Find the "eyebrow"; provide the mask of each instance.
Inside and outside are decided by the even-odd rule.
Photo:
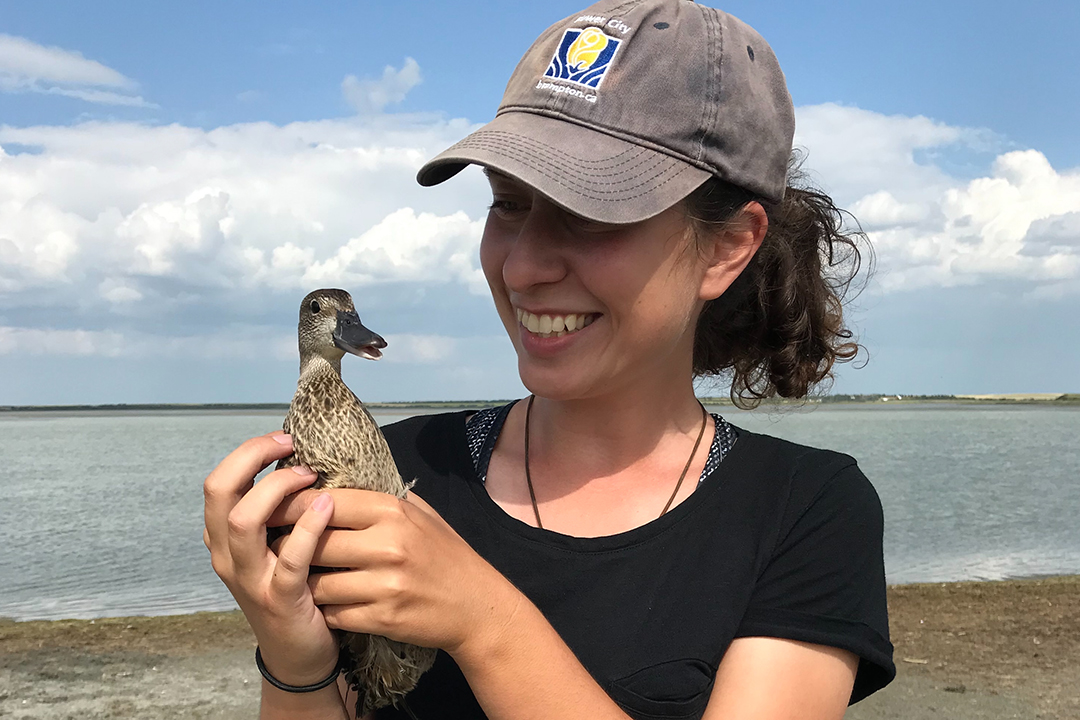
[[[489,183],[497,183],[504,184],[511,187],[530,187],[528,184],[516,178],[485,166],[483,171]]]

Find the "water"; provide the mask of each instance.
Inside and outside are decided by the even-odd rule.
[[[876,405],[818,406],[811,411],[791,414],[729,413],[729,420],[743,427],[809,445],[839,450],[854,456],[879,493],[885,511],[885,552],[887,579],[893,583],[963,580],[988,580],[1043,575],[1080,573],[1080,540],[1076,520],[1080,510],[1080,407],[1012,406],[886,406]]]
[[[213,573],[202,540],[202,481],[217,462],[246,438],[279,427],[281,413],[244,414],[167,412],[155,414],[0,415],[0,615],[22,620],[175,613],[236,608],[229,594]],[[740,427],[853,454],[879,491],[886,513],[886,567],[889,581],[896,583],[1080,573],[1080,534],[1074,529],[1080,498],[1080,408],[927,406],[921,407],[817,406],[813,410],[745,413],[719,409]],[[407,415],[377,413],[380,423],[393,422]]]

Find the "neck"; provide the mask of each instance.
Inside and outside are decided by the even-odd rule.
[[[694,393],[692,382],[686,381],[681,388],[641,386],[603,397],[569,400],[558,400],[536,397],[531,418],[531,453],[546,464],[556,464],[566,469],[577,468],[590,476],[603,476],[616,474],[657,450],[665,441],[677,436],[696,436],[701,426],[701,409]],[[519,403],[523,430],[525,403]]]
[[[300,375],[302,376],[308,373],[315,372],[320,372],[333,371],[337,376],[341,377],[341,358],[327,358],[321,355],[313,353],[301,354],[300,369]]]
[[[714,435],[712,422],[703,423],[703,411],[688,380],[684,392],[676,394],[638,394],[634,397],[565,401],[536,397],[530,418],[529,468],[538,506],[533,506],[525,481],[524,424],[528,402],[517,403],[495,447],[510,474],[489,475],[489,492],[508,512],[531,525],[540,514],[543,527],[574,536],[591,537],[622,532],[656,519],[664,508],[676,505],[693,492]],[[677,483],[681,475],[687,482]]]
[[[605,463],[608,469],[615,471],[653,452],[664,438],[674,435],[695,435],[701,424],[701,409],[694,392],[692,376],[692,333],[667,352],[658,352],[654,362],[642,367],[635,373],[593,395],[571,399],[546,398],[539,392],[533,408],[532,427],[536,449],[557,448],[561,456],[580,455],[574,462]]]

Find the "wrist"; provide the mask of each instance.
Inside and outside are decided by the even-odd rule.
[[[257,647],[262,660],[263,669],[281,684],[299,687],[307,686],[320,683],[332,674],[336,674],[340,667],[339,654],[323,658],[317,658],[304,662],[298,662],[296,654],[284,649],[275,648],[272,643],[265,644],[261,643]]]
[[[255,653],[255,660],[260,673],[268,683],[281,691],[296,694],[305,694],[318,691],[336,683],[338,677],[341,673],[341,665],[340,660],[331,672],[320,681],[302,685],[296,685],[283,682],[272,674],[265,665],[261,654],[261,650],[257,645]]]
[[[494,592],[485,593],[477,608],[477,619],[472,623],[470,631],[457,646],[443,649],[463,668],[474,662],[488,663],[505,653],[508,647],[513,645],[513,636],[521,630],[520,625],[531,611],[540,614],[528,598],[510,582],[499,575],[500,582]]]

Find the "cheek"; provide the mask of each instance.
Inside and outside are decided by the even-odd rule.
[[[643,321],[653,326],[650,331],[671,341],[689,331],[692,331],[703,303],[699,297],[701,278],[695,266],[686,267],[681,263],[673,263],[665,266],[651,278],[649,283],[642,291],[638,299]]]
[[[504,244],[493,238],[489,229],[486,226],[482,237],[479,250],[481,266],[487,280],[493,291],[497,286],[502,287],[502,269],[505,258]]]
[[[480,244],[480,257],[481,267],[489,286],[495,306],[504,323],[508,322],[513,315],[503,277],[503,268],[506,258],[506,250],[507,244],[492,238],[486,229]]]

